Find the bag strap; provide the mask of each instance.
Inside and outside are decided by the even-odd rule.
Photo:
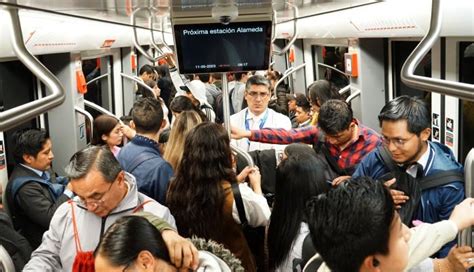
[[[443,185],[456,181],[463,181],[464,177],[463,173],[456,170],[450,170],[448,171],[444,171],[436,173],[435,174],[424,177],[420,180],[420,188],[422,191],[425,190]]]
[[[144,162],[155,157],[156,155],[156,153],[152,152],[142,152],[144,153],[140,153],[130,165],[128,169],[127,168],[127,172],[131,173],[140,165]]]
[[[235,201],[239,216],[240,222],[241,220],[241,225],[244,227],[248,226],[248,222],[246,216],[245,209],[240,191],[239,186],[240,185],[236,182],[231,182],[232,189],[234,197],[234,201]]]
[[[377,149],[385,166],[393,173],[395,173],[399,171],[399,169],[395,164],[389,152],[385,146],[378,146]]]
[[[28,183],[32,182],[36,182],[41,184],[47,186],[49,192],[54,201],[55,200],[56,200],[60,194],[64,191],[64,185],[62,184],[51,183],[39,177],[25,176],[21,176],[23,177],[18,177],[11,181],[12,183],[12,187],[11,189],[13,201],[16,197],[21,188]]]
[[[339,167],[338,163],[336,162],[329,152],[328,148],[327,147],[323,142],[320,147],[321,152],[322,152],[329,164],[329,165],[338,175],[343,176],[347,176],[348,174],[346,170]]]
[[[152,202],[154,201],[150,199],[143,201],[143,198],[139,193],[138,198],[139,202],[140,202],[142,203],[138,205],[132,210],[132,214],[137,212],[143,209],[144,205],[148,203]]]
[[[73,224],[74,238],[76,250],[76,253],[82,252],[82,248],[80,242],[77,225],[75,213],[74,203],[72,200],[68,200],[68,202],[71,206],[72,222]]]
[[[303,271],[303,269],[306,265],[312,258],[317,252],[312,241],[310,233],[308,233],[305,237],[302,244],[302,251],[301,258],[297,258],[293,259],[293,270],[294,272],[299,271]],[[316,268],[318,268],[322,262],[322,259],[321,261]],[[317,271],[317,269],[313,269],[315,270],[310,270],[313,271]],[[300,269],[297,268],[300,267]]]

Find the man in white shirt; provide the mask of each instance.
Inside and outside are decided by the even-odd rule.
[[[230,117],[231,126],[247,130],[256,130],[264,128],[276,128],[291,129],[291,123],[289,118],[268,108],[271,95],[269,81],[264,76],[256,75],[249,78],[246,84],[244,97],[247,102],[248,107],[235,114]],[[275,149],[277,154],[283,151],[284,145],[267,144],[250,141],[246,138],[238,140],[232,140],[232,143],[247,151],[270,149]]]

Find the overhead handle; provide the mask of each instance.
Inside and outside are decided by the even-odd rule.
[[[415,75],[414,73],[416,68],[426,54],[429,52],[440,35],[442,23],[442,10],[441,6],[442,0],[433,0],[432,3],[430,28],[428,32],[407,59],[403,65],[401,71],[401,79],[403,83],[410,87],[425,91],[434,92],[446,95],[457,97],[461,99],[474,100],[474,85],[458,82],[427,77]]]
[[[5,27],[9,28],[11,39],[11,43],[13,50],[20,61],[46,86],[50,93],[50,94],[44,97],[13,108],[0,113],[0,131],[4,131],[15,127],[34,118],[63,103],[65,99],[65,89],[57,78],[36,58],[26,49],[22,35],[21,25],[17,8],[13,6],[7,6],[5,9],[11,24]]]

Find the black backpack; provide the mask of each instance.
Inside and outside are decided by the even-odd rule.
[[[385,166],[391,171],[378,179],[386,181],[392,178],[396,178],[396,183],[390,188],[402,191],[411,198],[406,203],[402,205],[399,212],[402,222],[411,227],[415,213],[417,212],[421,197],[421,193],[426,190],[437,187],[457,181],[463,181],[464,177],[463,173],[455,170],[443,171],[425,177],[415,178],[410,175],[403,169],[396,165],[386,147],[380,145],[377,149]]]

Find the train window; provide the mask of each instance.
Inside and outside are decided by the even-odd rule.
[[[403,95],[416,96],[423,97],[429,101],[427,101],[430,105],[430,93],[419,90],[406,86],[401,80],[400,75],[401,69],[404,63],[408,57],[418,44],[418,41],[391,41],[392,55],[392,66],[393,82],[394,96],[397,97]],[[420,76],[431,77],[431,52],[429,52],[423,59],[416,69],[414,74]]]
[[[37,99],[37,88],[36,77],[19,61],[9,61],[5,62],[0,62],[0,111],[5,111]],[[39,117],[33,119],[29,122],[24,123],[13,129],[6,131],[4,135],[7,156],[8,168],[10,172],[13,170],[13,157],[9,148],[12,146],[12,133],[20,129],[31,128],[39,128]]]
[[[105,57],[90,59],[86,59],[82,60],[82,69],[87,82],[89,83],[87,86],[87,92],[84,96],[85,99],[113,112],[114,108],[113,85],[111,81],[113,77],[113,56],[103,56]],[[100,113],[92,109],[87,108],[94,118],[100,114]]]
[[[462,100],[460,100],[460,155],[461,153],[460,159],[462,163],[464,160],[470,150],[470,149],[474,147],[474,102]],[[459,47],[459,81],[465,83],[474,84],[474,42],[460,42]]]

